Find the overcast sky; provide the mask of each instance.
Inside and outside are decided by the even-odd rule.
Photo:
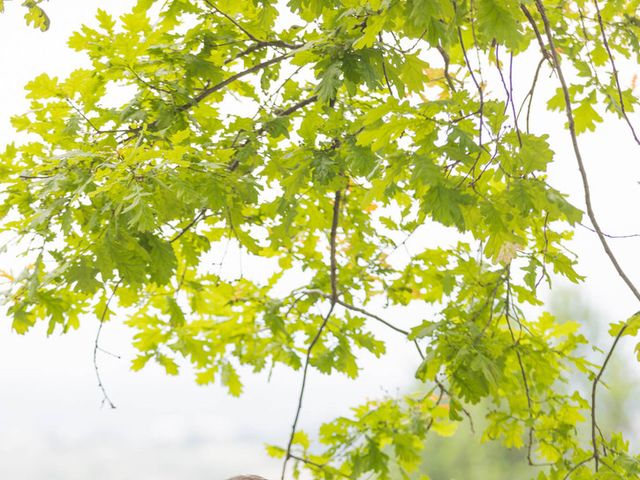
[[[0,478],[19,480],[134,479],[138,480],[203,479],[215,480],[247,471],[274,476],[280,464],[265,457],[263,442],[285,443],[289,432],[300,375],[277,369],[269,384],[265,376],[245,375],[247,393],[240,399],[229,399],[222,388],[195,386],[190,372],[172,379],[153,366],[138,373],[129,372],[129,362],[134,354],[130,346],[130,332],[116,321],[106,325],[101,345],[122,356],[122,360],[101,356],[102,374],[117,410],[101,409],[92,362],[93,337],[98,323],[85,324],[78,332],[46,339],[42,327],[23,337],[12,333],[8,319],[0,319]],[[57,0],[46,5],[52,19],[52,29],[44,34],[25,27],[16,1],[7,3],[7,13],[0,16],[0,145],[14,138],[8,118],[27,109],[22,86],[41,71],[60,76],[82,65],[83,59],[66,48],[65,40],[82,22],[90,22],[98,5],[112,12],[124,11],[131,2],[122,0],[108,2]],[[613,234],[640,233],[640,174],[639,147],[632,143],[623,123],[617,121],[581,139],[590,176],[596,211],[605,230]],[[392,340],[389,348],[392,360],[367,360],[362,380],[354,381],[312,374],[301,427],[316,427],[319,422],[347,412],[349,406],[408,386],[415,363],[414,352],[406,353],[406,347]],[[587,301],[597,310],[603,323],[625,319],[639,308],[605,258],[594,234],[580,228],[572,245],[581,260],[580,271],[589,278],[581,288]],[[538,109],[536,126],[552,132],[552,143],[559,157],[550,174],[554,186],[571,194],[575,204],[583,206],[581,187],[562,117]],[[640,239],[611,241],[633,279],[640,284]],[[636,368],[630,356],[631,342],[626,342],[620,355]],[[516,78],[529,79],[529,64],[516,69]],[[1,269],[11,269],[12,259],[7,254],[0,259]],[[611,341],[605,336],[597,341],[605,349]],[[632,72],[629,68],[623,81],[629,80]],[[640,116],[632,118],[640,129]]]

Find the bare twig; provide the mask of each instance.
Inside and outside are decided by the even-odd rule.
[[[45,180],[50,179],[56,176],[57,175],[19,175],[18,179],[19,178],[23,180]]]
[[[517,135],[520,147],[522,147],[522,141],[520,129],[518,123],[518,118],[515,107],[513,88],[513,64],[514,56],[512,52],[510,53],[509,68],[509,94],[512,112],[514,120],[514,125]]]
[[[613,239],[620,239],[639,238],[640,234],[615,235],[602,232],[603,235],[608,238]],[[579,225],[584,228],[594,233],[598,232],[594,229],[580,222]]]
[[[96,127],[92,121],[88,118],[82,110],[73,103],[71,99],[67,98],[65,98],[66,101],[71,108],[82,117],[85,121],[95,132],[95,133],[100,134],[104,133],[103,131]]]
[[[120,279],[115,285],[110,296],[109,297],[106,302],[100,318],[100,323],[95,337],[93,353],[93,361],[96,377],[98,382],[98,386],[102,393],[103,397],[101,404],[108,404],[110,408],[115,409],[115,405],[111,400],[102,381],[99,368],[97,356],[98,356],[98,351],[102,351],[118,358],[118,356],[104,350],[100,346],[100,338],[102,330],[110,304],[116,293],[121,283]]]

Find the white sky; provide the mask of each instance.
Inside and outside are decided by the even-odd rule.
[[[172,478],[217,479],[249,471],[275,477],[280,462],[267,459],[262,442],[286,443],[299,385],[299,375],[277,369],[269,384],[265,376],[244,375],[247,393],[240,399],[230,399],[220,387],[196,387],[189,373],[171,379],[154,366],[136,374],[127,370],[132,356],[128,330],[114,321],[105,327],[101,345],[123,356],[122,360],[101,356],[102,377],[118,409],[100,409],[100,396],[93,372],[92,353],[96,324],[90,324],[69,335],[46,338],[42,327],[23,337],[12,333],[8,319],[0,319],[0,477],[15,480],[46,480],[114,479],[163,480]],[[27,109],[22,86],[41,71],[61,76],[80,65],[83,59],[66,48],[65,40],[82,22],[90,22],[98,5],[112,12],[124,11],[131,2],[118,0],[108,2],[57,0],[46,6],[52,18],[52,29],[44,34],[23,26],[17,2],[8,2],[8,12],[0,16],[0,145],[13,139],[8,118]],[[613,234],[640,233],[640,148],[631,142],[624,123],[616,121],[581,139],[592,184],[595,208],[604,230]],[[389,346],[390,356],[382,361],[366,360],[362,378],[354,382],[312,373],[301,426],[315,428],[319,422],[347,412],[347,407],[409,385],[415,354],[393,340]],[[580,228],[572,246],[581,259],[580,272],[589,277],[581,288],[587,301],[596,308],[604,323],[624,319],[640,308],[610,267],[594,234]],[[551,133],[558,160],[552,168],[552,184],[571,195],[575,204],[582,206],[581,186],[562,117],[538,109],[536,125]],[[640,284],[640,239],[610,241],[632,278]],[[514,75],[528,81],[532,65],[519,64]],[[1,269],[11,269],[11,257],[0,257]],[[628,341],[621,347],[629,360],[632,344]],[[607,348],[611,339],[602,337],[598,344]],[[632,118],[640,130],[640,115]]]

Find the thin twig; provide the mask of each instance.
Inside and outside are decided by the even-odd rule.
[[[608,238],[613,239],[623,239],[636,238],[640,237],[640,234],[615,235],[602,232],[603,235]],[[589,226],[579,222],[578,225],[594,233],[597,233],[597,231]]]
[[[120,279],[115,285],[110,296],[109,297],[106,302],[100,318],[100,323],[95,337],[93,353],[93,361],[96,377],[98,382],[98,386],[102,393],[103,397],[101,404],[104,405],[106,402],[110,408],[115,409],[115,405],[111,400],[103,384],[100,373],[97,356],[99,351],[107,352],[101,348],[99,344],[102,330],[110,304],[116,293],[121,283]],[[110,355],[121,358],[109,352]]]
[[[529,420],[531,423],[528,430],[527,455],[527,460],[530,465],[534,466],[538,465],[533,460],[532,456],[533,442],[533,435],[534,431],[533,422],[534,418],[533,413],[533,409],[530,389],[524,365],[521,354],[519,350],[519,339],[516,339],[511,323],[511,312],[510,314],[511,306],[510,296],[511,294],[510,278],[508,275],[506,281],[505,313],[505,317],[509,332],[512,339],[524,387],[528,410]]]
[[[528,100],[527,112],[526,117],[526,129],[527,133],[530,133],[530,116],[534,93],[538,80],[541,69],[546,59],[542,57],[539,62],[536,69],[530,89],[525,96],[518,110],[517,117],[518,119],[527,100]]]
[[[513,118],[514,118],[514,125],[517,135],[520,147],[522,147],[522,141],[520,129],[518,123],[518,117],[516,112],[514,100],[513,85],[513,63],[514,56],[512,52],[510,53],[509,68],[509,86],[510,100]]]
[[[202,220],[206,218],[207,208],[203,208],[190,223],[189,223],[179,232],[172,238],[169,241],[169,243],[173,243],[183,236],[186,233],[195,225]]]
[[[483,144],[482,134],[484,123],[484,93],[482,87],[477,78],[469,61],[467,51],[464,42],[461,28],[457,27],[459,40],[466,66],[479,95],[479,106],[478,110],[479,114],[479,122],[478,143],[481,148]]]
[[[337,304],[340,305],[349,310],[357,312],[376,320],[381,323],[393,330],[406,336],[410,335],[410,332],[397,327],[386,320],[360,307],[355,306],[344,301],[339,298],[335,300]],[[315,290],[306,290],[300,293],[318,295],[326,298],[331,300],[331,295],[325,293],[320,290]]]
[[[333,204],[333,214],[329,242],[330,240],[330,274],[331,292],[330,307],[319,328],[309,345],[306,354],[302,378],[302,382],[298,398],[296,410],[287,447],[285,456],[282,467],[281,480],[285,479],[286,470],[288,461],[292,458],[291,451],[299,420],[303,402],[312,351],[319,340],[332,314],[338,300],[337,266],[336,249],[336,241],[341,203],[341,191],[336,191]]]
[[[98,347],[98,350],[103,353],[107,355],[117,359],[121,359],[121,356],[119,355],[102,348],[103,347]]]
[[[441,45],[437,45],[436,48],[440,54],[443,59],[444,63],[444,75],[447,83],[452,91],[452,92],[456,92],[456,89],[452,79],[449,71],[450,63],[450,57],[446,51]]]
[[[513,54],[510,58],[509,79],[509,87],[507,84],[501,68],[499,56],[499,44],[495,45],[496,66],[507,98],[505,104],[503,114],[511,107],[514,123],[514,127],[516,131],[519,144],[522,148],[522,140],[517,121],[517,116],[513,99],[513,77],[512,79]]]
[[[440,389],[440,393],[433,407],[434,408],[439,406],[443,399],[444,395],[444,390]],[[426,427],[425,431],[425,435],[430,431],[434,423],[434,419],[433,415],[432,415]]]
[[[598,471],[598,466],[600,454],[597,444],[597,437],[596,432],[598,429],[596,418],[597,387],[612,355],[618,343],[626,330],[627,325],[624,325],[617,334],[611,347],[608,352],[604,362],[601,368],[592,383],[591,400],[591,427],[593,455],[595,462],[596,471]]]
[[[214,4],[208,0],[203,0],[207,5],[217,13],[224,17],[235,26],[242,32],[251,40],[258,42],[259,40],[250,32],[240,24],[232,17],[228,14],[221,10]]]
[[[73,103],[71,99],[67,98],[65,98],[66,101],[72,109],[77,112],[97,134],[101,134],[105,132],[96,127],[92,121],[88,118],[82,110]]]
[[[563,480],[568,480],[571,475],[579,468],[590,461],[593,460],[593,454],[585,459],[576,464],[575,466],[571,468],[563,478]]]
[[[312,96],[300,101],[293,105],[283,110],[279,110],[275,112],[276,118],[286,117],[307,106],[319,100],[317,95],[312,95]],[[227,168],[229,172],[235,171],[238,167],[240,163],[238,159],[234,158],[229,164]],[[266,121],[261,127],[254,130],[253,133],[256,135],[260,135],[266,131]],[[250,138],[248,138],[236,149],[240,149],[245,147],[251,142]],[[231,148],[235,148],[241,133],[240,130],[234,139],[234,140]]]
[[[55,175],[19,175],[18,179],[19,178],[23,180],[45,180],[53,178],[58,174]]]
[[[327,466],[327,464],[321,464],[296,455],[294,454],[290,454],[290,458],[294,460],[298,461],[316,468],[320,470],[324,470]],[[333,468],[332,472],[344,478],[352,478],[347,475],[334,469]]]
[[[618,71],[615,62],[613,54],[610,48],[607,36],[605,30],[598,1],[599,0],[594,0],[594,5],[596,9],[597,18],[604,46],[607,52],[611,66],[613,75],[615,82],[620,103],[620,111],[625,120],[628,125],[634,139],[637,144],[640,145],[640,140],[628,116],[626,109],[620,84]]]
[[[394,97],[387,71],[385,58],[382,55],[381,62],[383,74],[388,91],[391,97]],[[381,33],[378,34],[378,39],[381,44],[384,44]]]
[[[274,47],[289,48],[289,49],[302,47],[302,45],[292,45],[287,43],[280,40],[272,40],[268,41],[258,41],[240,52],[232,57],[224,61],[225,65],[233,62],[254,52],[263,48],[270,47]]]
[[[472,416],[468,410],[458,402],[461,410],[467,418],[469,422],[470,429],[473,434],[475,434],[475,427]],[[442,393],[443,392],[448,395],[449,398],[453,400],[454,398],[448,389],[437,379],[434,381]]]

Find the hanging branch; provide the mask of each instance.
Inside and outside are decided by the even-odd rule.
[[[538,80],[541,69],[546,59],[545,57],[542,57],[539,62],[536,68],[530,89],[525,96],[518,110],[516,118],[519,118],[521,114],[525,104],[527,104],[526,123],[526,132],[530,134],[530,116],[534,93]]]
[[[312,351],[319,340],[330,318],[337,303],[338,299],[337,265],[336,250],[336,240],[339,221],[339,217],[341,202],[341,192],[339,189],[335,194],[333,205],[333,214],[329,242],[330,240],[330,279],[331,289],[330,306],[318,330],[309,345],[307,351],[303,369],[302,382],[298,398],[296,410],[286,451],[282,467],[281,480],[285,479],[287,464],[292,457],[291,451],[299,420],[305,391]]]
[[[599,225],[593,209],[588,178],[577,139],[573,113],[568,85],[565,79],[556,48],[550,24],[544,6],[540,0],[536,0],[537,8],[541,16],[549,43],[555,71],[557,72],[565,102],[565,108],[573,149],[578,165],[583,186],[586,207],[588,216],[609,259],[620,277],[640,302],[640,292],[622,268],[610,247]],[[623,326],[616,336],[612,345],[599,372],[594,379],[592,385],[592,405],[591,416],[593,457],[595,462],[595,470],[598,471],[600,454],[597,443],[596,394],[598,384],[611,357],[627,326]]]
[[[99,351],[107,353],[118,358],[120,358],[106,351],[100,347],[100,338],[102,330],[110,304],[116,293],[122,281],[118,280],[105,304],[105,306],[101,314],[99,327],[98,328],[94,342],[93,357],[93,361],[96,377],[98,382],[98,386],[102,393],[103,397],[101,404],[103,405],[107,403],[111,409],[116,409],[115,405],[111,400],[103,384],[100,373],[97,356]]]
[[[514,119],[514,125],[516,130],[519,143],[520,147],[522,147],[522,141],[520,128],[518,122],[518,115],[517,115],[514,101],[513,82],[513,72],[514,56],[512,52],[510,52],[509,67],[509,94],[512,112]]]

